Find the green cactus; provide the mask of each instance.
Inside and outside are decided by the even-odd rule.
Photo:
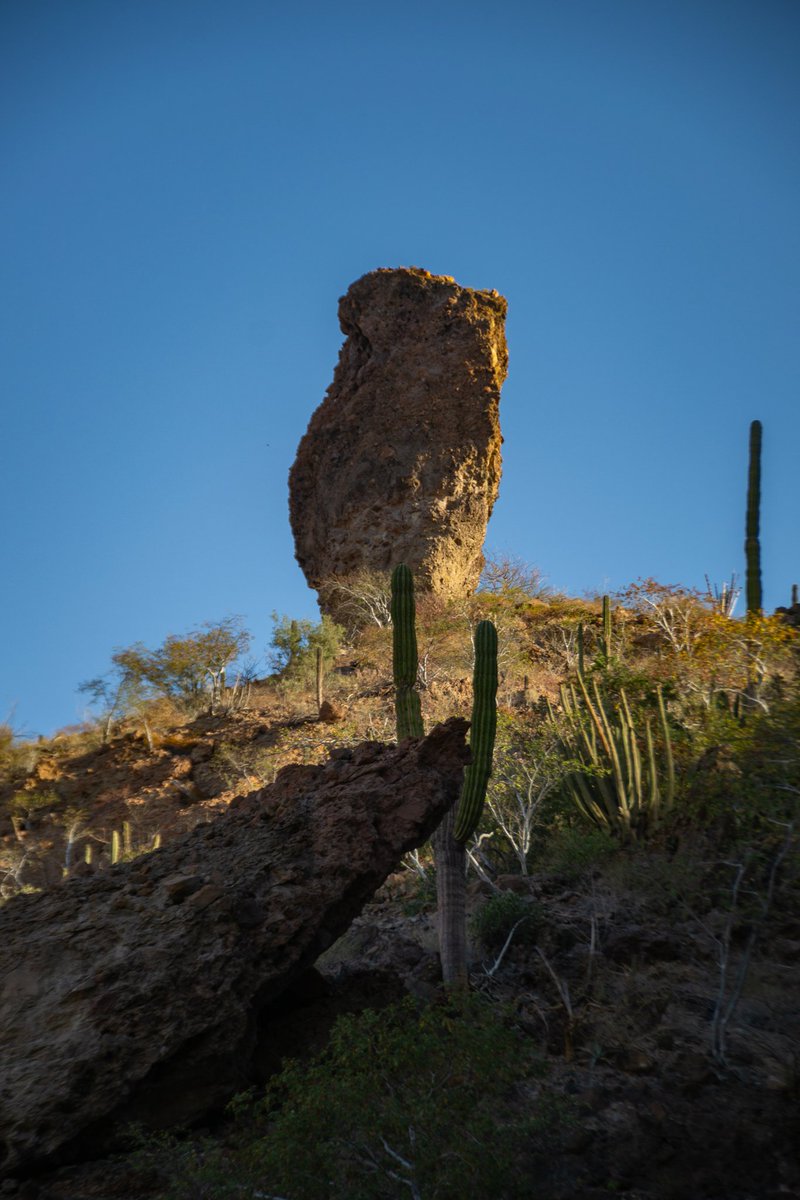
[[[762,610],[762,592],[759,533],[760,517],[761,460],[762,425],[760,421],[754,420],[750,427],[748,480],[745,547],[746,563],[746,599],[748,616],[759,616]]]
[[[393,628],[393,668],[397,736],[398,742],[410,737],[424,737],[419,694],[415,689],[418,667],[418,655],[415,622],[415,605],[413,579],[410,569],[402,563],[394,568],[391,583],[391,613]]]
[[[497,720],[496,697],[498,682],[497,660],[498,644],[496,627],[489,621],[481,621],[475,631],[475,658],[473,678],[473,703],[470,732],[471,764],[467,766],[457,811],[454,835],[456,841],[465,843],[474,832],[479,822],[491,772]]]
[[[470,742],[473,761],[467,768],[457,810],[454,837],[458,842],[465,843],[478,824],[491,771],[496,725],[497,659],[497,632],[492,622],[482,621],[477,626],[475,636],[475,662],[473,678],[473,703]],[[409,567],[399,564],[392,573],[393,664],[397,733],[398,741],[408,737],[420,737],[424,735],[419,695],[415,688],[418,665],[413,580]]]
[[[610,599],[608,595],[604,594],[602,598],[602,615],[603,637],[603,654],[607,665],[611,658],[611,645],[612,631],[611,616]]]
[[[572,684],[561,691],[565,721],[559,722],[550,708],[550,719],[558,734],[562,755],[570,767],[566,780],[567,787],[577,807],[596,824],[609,830],[625,840],[635,838],[657,822],[662,812],[672,807],[675,789],[674,762],[664,700],[660,688],[657,693],[658,714],[662,737],[666,780],[662,779],[656,755],[650,720],[645,720],[644,757],[625,691],[621,688],[615,718],[609,718],[596,678],[592,679],[593,697],[582,677],[578,676],[579,693]]]
[[[577,638],[578,666],[578,671],[580,675],[584,675],[584,629],[583,622],[578,623]]]

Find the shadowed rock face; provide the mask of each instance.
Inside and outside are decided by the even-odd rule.
[[[62,1148],[101,1146],[115,1127],[137,1120],[156,1127],[194,1121],[248,1083],[258,1014],[342,933],[407,850],[424,842],[458,796],[465,759],[465,722],[453,719],[420,740],[389,748],[373,743],[342,751],[323,767],[287,767],[272,786],[235,801],[227,813],[163,849],[90,879],[74,879],[50,892],[14,898],[0,910],[0,1176],[51,1157]]]
[[[453,280],[413,269],[375,270],[354,283],[339,303],[339,320],[346,337],[327,397],[312,416],[290,475],[290,513],[297,559],[324,610],[337,617],[336,581],[349,581],[364,571],[388,571],[400,561],[409,564],[420,586],[446,598],[471,594],[479,578],[486,527],[498,490],[501,466],[498,406],[508,360],[504,329],[507,302],[496,293],[460,287]]]

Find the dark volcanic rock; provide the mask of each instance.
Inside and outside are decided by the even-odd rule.
[[[422,587],[446,598],[468,595],[479,581],[486,525],[498,492],[501,467],[498,407],[508,359],[504,330],[507,303],[498,293],[461,287],[452,280],[414,268],[372,271],[353,284],[338,306],[341,328],[347,336],[327,396],[312,417],[290,475],[290,514],[298,561],[325,610],[337,617],[343,604],[339,586],[357,581],[360,573],[388,571],[399,562],[408,563]]]
[[[423,739],[388,748],[372,743],[341,752],[323,767],[287,767],[273,786],[235,801],[229,812],[168,847],[94,877],[69,881],[52,892],[14,898],[0,912],[0,1173],[48,1159],[63,1147],[100,1143],[117,1125],[138,1119],[155,1126],[195,1120],[248,1082],[258,1016],[345,929],[406,851],[425,840],[457,796],[465,757],[465,721],[452,720]]]

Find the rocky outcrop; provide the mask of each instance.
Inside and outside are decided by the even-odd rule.
[[[482,564],[481,551],[501,472],[499,408],[500,389],[508,369],[504,325],[507,303],[498,293],[460,287],[451,279],[413,268],[375,270],[355,282],[339,303],[339,320],[346,337],[328,394],[312,417],[290,475],[290,515],[298,561],[325,611],[336,617],[342,608],[337,584],[346,584],[365,572],[388,571],[400,561],[409,564],[421,586],[443,597],[463,596],[474,590]]]
[[[166,848],[88,879],[74,879],[48,893],[16,897],[0,910],[0,1175],[85,1146],[100,1146],[115,1127],[137,1120],[157,1126],[188,1122],[210,1110],[248,1083],[258,1015],[345,930],[405,851],[426,839],[458,794],[465,757],[465,722],[453,719],[423,739],[388,748],[374,743],[338,752],[324,767],[286,767],[273,786],[235,801],[230,811]]]

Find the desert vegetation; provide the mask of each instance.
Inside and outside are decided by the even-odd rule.
[[[378,1009],[340,1017],[320,1058],[287,1063],[262,1096],[239,1101],[214,1137],[186,1134],[151,1140],[124,1156],[129,1187],[162,1196],[456,1196],[472,1177],[480,1195],[528,1196],[534,1171],[538,1195],[557,1197],[647,1177],[647,1153],[609,1149],[601,1115],[585,1158],[572,1151],[592,1088],[630,1086],[655,1107],[674,1103],[688,1122],[694,1085],[712,1105],[725,1096],[744,1132],[759,1120],[747,1105],[745,1080],[759,1079],[773,1107],[796,1087],[791,1003],[782,986],[784,948],[797,945],[797,803],[800,792],[800,700],[796,611],[735,617],[717,593],[639,579],[612,597],[570,598],[545,591],[536,573],[494,562],[485,588],[458,604],[417,598],[415,678],[402,680],[425,726],[472,711],[475,630],[490,620],[497,631],[498,694],[493,766],[477,825],[462,827],[467,965],[473,1000],[430,1008],[435,992],[436,863],[430,846],[412,854],[359,921],[374,940],[371,953],[341,951],[340,978],[374,968],[395,980]],[[83,686],[96,703],[96,717],[78,729],[30,744],[3,726],[0,747],[3,897],[56,885],[64,877],[110,869],[116,861],[153,850],[224,808],[234,795],[269,783],[289,762],[321,762],[333,747],[395,737],[398,678],[391,645],[398,627],[370,616],[377,603],[375,578],[352,630],[276,616],[270,675],[256,679],[238,660],[251,646],[241,622],[223,622],[149,650],[139,646],[115,654],[111,677]],[[671,1195],[682,1168],[668,1159],[650,1195]],[[394,949],[416,944],[416,975],[393,963]],[[689,1015],[676,1016],[675,989],[685,997]],[[312,1156],[297,1154],[323,1128]],[[702,1060],[702,1085],[685,1082]],[[637,1125],[635,1145],[650,1145]],[[320,694],[330,710],[320,719]]]

